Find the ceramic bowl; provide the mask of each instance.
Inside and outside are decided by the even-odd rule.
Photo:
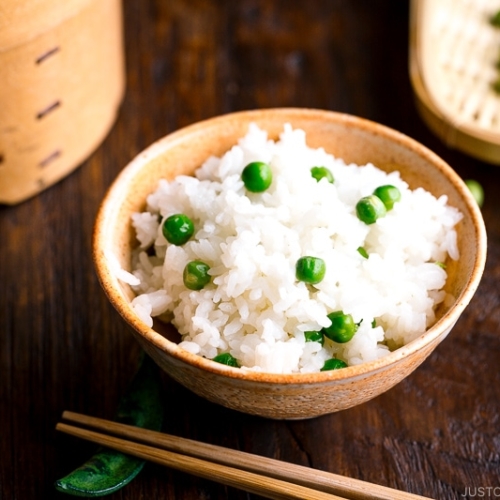
[[[145,351],[174,379],[195,393],[211,401],[242,412],[277,419],[303,419],[339,411],[365,402],[388,390],[415,370],[448,334],[475,293],[484,269],[486,254],[486,235],[481,212],[466,186],[450,166],[421,144],[398,132],[376,123],[349,115],[320,110],[287,108],[237,112],[194,124],[168,135],[150,146],[123,169],[104,198],[97,217],[93,239],[93,255],[98,277],[107,296]],[[130,304],[134,295],[130,287],[117,279],[114,271],[117,261],[123,269],[130,270],[131,250],[135,243],[131,220],[131,213],[144,209],[146,196],[155,190],[160,178],[171,179],[180,174],[191,174],[211,155],[221,156],[245,135],[251,121],[268,131],[270,137],[277,138],[285,123],[306,131],[308,146],[320,147],[348,162],[363,164],[370,162],[387,171],[399,170],[403,179],[413,188],[420,186],[438,196],[446,194],[450,202],[465,215],[458,227],[459,262],[447,265],[448,277],[446,289],[455,299],[452,304],[437,310],[437,322],[416,340],[378,360],[340,370],[303,374],[277,374],[250,372],[223,365],[187,352],[177,345],[174,327],[156,324],[151,329],[138,318]]]

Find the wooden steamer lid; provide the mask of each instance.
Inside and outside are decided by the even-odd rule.
[[[0,9],[0,203],[16,204],[32,196],[53,184],[71,172],[97,148],[113,125],[124,91],[124,65],[122,31],[121,0],[23,0],[1,0]]]

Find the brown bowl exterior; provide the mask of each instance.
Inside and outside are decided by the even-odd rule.
[[[464,183],[446,163],[422,145],[406,136],[379,124],[349,115],[315,109],[279,108],[232,113],[195,124],[164,137],[135,158],[120,174],[105,197],[96,220],[93,243],[93,255],[98,277],[109,300],[132,329],[133,333],[146,352],[174,379],[197,394],[211,401],[239,411],[275,419],[292,419],[309,418],[342,410],[367,401],[393,387],[423,362],[450,331],[475,293],[484,269],[486,254],[486,234],[480,210]],[[437,310],[438,321],[426,333],[402,348],[379,360],[339,370],[308,374],[285,374],[255,373],[225,366],[189,353],[167,338],[165,334],[148,327],[138,319],[130,305],[133,291],[114,276],[109,256],[114,256],[123,268],[129,270],[131,249],[135,242],[130,220],[132,212],[144,210],[147,195],[155,190],[160,178],[171,179],[180,174],[191,174],[211,155],[219,156],[232,147],[247,131],[252,122],[267,130],[271,138],[276,138],[286,123],[305,130],[309,147],[322,147],[328,152],[349,162],[364,164],[370,162],[387,171],[398,170],[412,189],[421,186],[437,196],[447,195],[450,203],[463,212],[464,216],[458,227],[459,262],[448,264],[447,291],[455,297],[454,305]]]

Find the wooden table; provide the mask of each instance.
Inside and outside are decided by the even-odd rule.
[[[392,390],[359,407],[308,421],[273,421],[234,412],[200,399],[163,375],[167,405],[166,432],[301,464],[439,499],[500,497],[500,335],[500,169],[446,148],[427,128],[416,113],[408,72],[408,0],[310,0],[302,3],[285,0],[124,0],[127,72],[127,92],[115,126],[104,142],[81,167],[58,184],[18,206],[0,206],[0,499],[66,498],[54,490],[52,482],[83,462],[94,451],[94,446],[54,431],[64,409],[110,418],[135,369],[139,348],[99,287],[91,258],[91,236],[95,214],[106,189],[125,164],[150,143],[170,132],[201,119],[237,110],[282,106],[314,107],[346,112],[383,123],[417,139],[440,155],[464,178],[475,178],[485,187],[486,199],[483,210],[489,237],[489,253],[484,278],[472,302],[446,340],[422,366]],[[147,463],[140,477],[109,499],[250,499],[256,496]]]

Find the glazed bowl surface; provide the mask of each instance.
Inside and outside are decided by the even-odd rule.
[[[416,369],[449,333],[474,295],[483,273],[486,256],[486,232],[480,210],[465,184],[450,166],[427,148],[407,136],[387,127],[358,117],[329,111],[297,108],[280,108],[238,112],[202,121],[174,132],[154,143],[129,163],[117,177],[103,200],[96,219],[93,238],[93,257],[98,277],[106,295],[130,329],[142,348],[174,379],[195,393],[211,401],[239,411],[274,419],[304,419],[335,412],[366,402],[393,387]],[[446,291],[454,297],[453,303],[437,308],[437,322],[418,338],[380,359],[340,370],[295,374],[275,374],[242,370],[217,363],[186,351],[177,345],[178,335],[172,327],[155,322],[151,329],[139,319],[130,304],[135,292],[116,277],[116,265],[130,271],[132,249],[137,244],[131,222],[131,214],[145,209],[146,197],[155,190],[160,179],[171,179],[180,174],[191,175],[210,155],[221,156],[245,135],[251,123],[255,123],[276,140],[285,123],[304,130],[310,147],[321,147],[338,158],[361,165],[371,163],[388,172],[397,170],[412,189],[422,187],[436,196],[447,195],[449,204],[459,209],[464,216],[457,226],[460,260],[448,263]]]

